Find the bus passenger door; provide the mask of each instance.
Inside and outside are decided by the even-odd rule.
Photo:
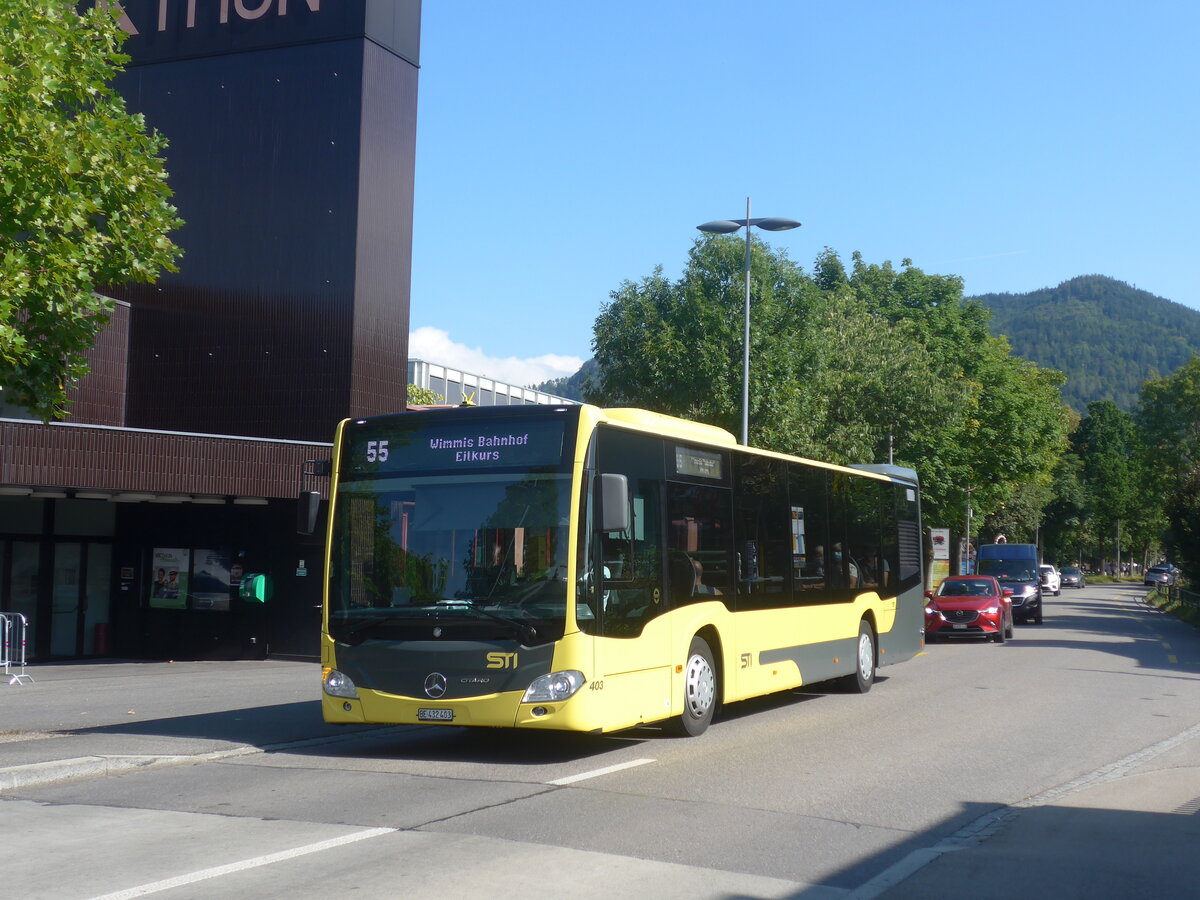
[[[591,549],[593,571],[600,572],[598,595],[592,600],[597,620],[589,629],[595,634],[595,673],[602,686],[596,689],[606,727],[622,727],[662,719],[670,713],[669,621],[662,615],[666,608],[663,576],[661,478],[662,445],[653,437],[619,432],[601,433],[600,456],[602,471],[625,474],[628,485],[628,527],[618,531],[605,531],[602,510],[595,518]],[[645,471],[654,464],[658,471]]]

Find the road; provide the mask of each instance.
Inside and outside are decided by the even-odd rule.
[[[651,727],[607,737],[476,731],[429,726],[336,731],[318,721],[313,672],[300,663],[277,668],[270,676],[296,700],[263,706],[247,691],[243,726],[202,711],[203,696],[179,693],[178,712],[156,711],[158,732],[227,739],[240,727],[256,735],[254,752],[101,778],[9,790],[0,795],[0,897],[40,898],[157,897],[490,897],[783,897],[962,896],[938,849],[991,832],[1016,810],[1057,808],[1062,799],[1130,768],[1200,748],[1200,633],[1145,606],[1140,589],[1097,586],[1048,598],[1045,624],[1019,626],[1006,645],[938,643],[910,663],[883,669],[874,690],[863,696],[811,688],[730,706],[701,739],[670,738]],[[992,873],[986,896],[1007,896],[1006,875]]]

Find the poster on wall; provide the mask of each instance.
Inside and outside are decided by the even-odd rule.
[[[230,607],[232,577],[230,553],[216,550],[196,549],[193,555],[193,570],[190,586],[193,609],[219,611],[228,611]]]
[[[950,530],[946,528],[930,528],[932,547],[932,560],[930,568],[930,587],[935,586],[950,575]]]
[[[187,590],[190,553],[189,549],[155,548],[153,554],[149,605],[154,608],[173,609],[187,609]]]

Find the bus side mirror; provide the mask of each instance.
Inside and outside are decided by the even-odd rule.
[[[315,533],[320,510],[321,494],[317,491],[301,491],[298,498],[297,517],[297,533],[309,535]]]
[[[597,498],[599,502],[600,532],[627,532],[630,526],[628,481],[626,475],[616,474],[600,474],[598,478]]]

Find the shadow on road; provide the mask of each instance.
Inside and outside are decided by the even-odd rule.
[[[1114,898],[1189,896],[1200,879],[1200,856],[1188,850],[1200,843],[1200,818],[1188,805],[1170,813],[1047,805],[1017,810],[986,803],[963,803],[963,814],[940,824],[875,857],[860,861],[821,880],[823,884],[793,895],[793,900],[829,896],[828,887],[853,890],[868,886],[863,894],[888,900],[923,900],[970,897],[974,900],[997,900],[1077,897]],[[983,826],[979,835],[968,834],[976,826]]]

